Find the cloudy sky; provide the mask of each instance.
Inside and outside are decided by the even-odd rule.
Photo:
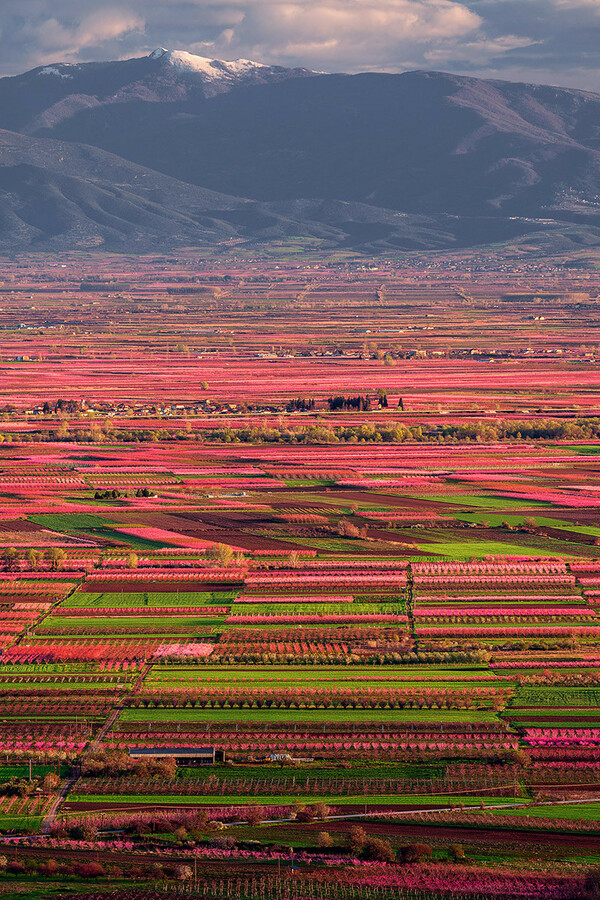
[[[288,66],[304,66],[322,71],[402,71],[421,67],[485,76],[566,85],[600,91],[600,0],[224,0],[0,0],[0,74],[8,75],[54,61],[74,62],[143,56],[160,45],[170,49],[186,49],[199,55],[231,59],[242,57]]]

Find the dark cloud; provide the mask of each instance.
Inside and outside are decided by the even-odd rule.
[[[600,0],[227,0],[125,0],[118,2],[99,0],[0,0],[0,74],[16,74],[33,66],[58,61],[73,62],[144,55],[156,46],[189,50],[203,56],[254,58],[262,62],[305,66],[324,71],[400,71],[410,68],[434,68],[487,76],[570,85],[600,91]]]

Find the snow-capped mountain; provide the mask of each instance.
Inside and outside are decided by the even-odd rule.
[[[181,50],[167,50],[162,47],[150,53],[150,59],[161,60],[163,64],[171,66],[177,72],[188,75],[199,75],[203,80],[233,82],[255,76],[264,77],[274,68],[251,60],[241,59],[228,61],[203,57]]]
[[[578,243],[600,244],[600,96],[562,88],[483,80],[437,72],[324,74],[245,60],[215,60],[181,50],[159,48],[143,58],[77,65],[53,62],[0,82],[0,182],[0,247],[3,231],[14,244],[42,235],[73,235],[73,221],[87,240],[132,246],[180,240],[188,245],[196,233],[218,240],[257,238],[279,240],[290,234],[352,246],[403,247],[461,245],[510,239],[518,233],[575,232]]]
[[[121,61],[74,64],[55,62],[36,68],[19,76],[0,79],[0,107],[3,127],[29,134],[34,134],[57,125],[88,109],[138,101],[164,103],[199,102],[238,88],[280,82],[285,80],[310,77],[316,74],[307,69],[272,66],[244,59],[229,61],[205,58],[185,51],[159,48],[147,56]]]
[[[305,77],[316,74],[310,70],[297,68],[293,69],[277,66],[272,66],[246,59],[227,60],[213,59],[193,54],[183,50],[168,50],[164,48],[158,48],[149,55],[149,59],[158,62],[165,72],[171,71],[175,76],[202,83],[205,96],[212,96],[217,93],[221,93],[237,86],[275,82],[290,78]]]

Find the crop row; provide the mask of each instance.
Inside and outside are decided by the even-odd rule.
[[[262,615],[258,614],[248,615],[241,614],[228,616],[227,623],[241,623],[254,624],[266,623],[273,624],[308,624],[365,623],[404,623],[408,621],[406,616],[402,614],[345,614],[341,614],[289,615]]]
[[[461,608],[443,607],[439,608],[417,607],[412,614],[417,618],[448,618],[459,619],[465,617],[478,617],[495,618],[518,617],[526,618],[545,617],[596,617],[596,611],[585,607],[529,608],[517,607],[489,608],[483,607]]]
[[[294,777],[285,776],[257,778],[241,777],[218,778],[211,775],[204,777],[167,778],[159,776],[85,777],[79,779],[73,790],[78,795],[151,795],[155,794],[193,796],[212,795],[231,796],[286,795],[290,794],[340,796],[406,794],[431,794],[477,788],[484,793],[514,791],[513,779],[506,776],[481,777],[475,773],[469,780],[445,778],[357,778],[317,777],[301,774]]]
[[[600,822],[588,819],[547,818],[535,815],[527,816],[508,815],[504,812],[500,815],[478,811],[465,813],[459,811],[445,812],[430,812],[424,811],[410,814],[402,817],[402,821],[417,824],[431,823],[437,825],[447,825],[473,827],[481,829],[504,829],[514,834],[524,830],[533,830],[537,832],[600,833]]]
[[[173,689],[167,691],[137,694],[129,699],[128,704],[138,708],[146,708],[253,709],[353,709],[458,709],[503,707],[507,693],[497,689],[477,687],[469,691],[433,690],[416,690],[412,687],[388,689],[374,688],[367,689],[317,688],[304,686],[300,689],[274,690],[245,689],[241,692],[231,688],[197,688],[188,691]]]
[[[0,657],[1,663],[14,662],[29,662],[93,661],[105,662],[111,659],[120,661],[127,660],[141,660],[147,658],[161,642],[159,639],[139,641],[102,642],[91,638],[87,641],[71,641],[48,643],[37,642],[28,644],[22,643],[4,649]]]
[[[509,627],[505,626],[488,627],[477,625],[470,627],[428,627],[419,625],[419,634],[430,637],[476,637],[515,636],[536,638],[541,637],[569,637],[574,634],[584,637],[600,636],[600,629],[577,625],[561,626],[554,626],[532,625],[528,627],[520,626]]]
[[[121,617],[143,618],[148,617],[183,616],[208,617],[228,614],[231,606],[177,606],[173,607],[157,607],[151,606],[135,607],[85,607],[69,608],[61,607],[60,615],[70,618]]]

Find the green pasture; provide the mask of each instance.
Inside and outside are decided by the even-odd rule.
[[[370,493],[369,499],[348,501],[341,492],[331,493],[321,492],[296,494],[291,491],[287,493],[278,493],[276,497],[277,501],[289,504],[289,512],[295,507],[299,497],[304,504],[308,502],[315,507],[331,507],[329,512],[347,514],[351,506],[355,506],[360,510],[378,511],[388,509],[385,499],[378,494],[365,489],[364,493]],[[272,494],[263,495],[257,497],[258,502],[267,504],[274,499]],[[327,511],[319,509],[318,514],[327,515]],[[301,513],[304,509],[297,509]]]
[[[93,538],[98,537],[109,540],[132,547],[139,550],[150,550],[159,549],[173,545],[165,541],[160,541],[152,540],[139,536],[120,531],[117,527],[113,528],[109,527],[98,528],[82,529],[82,533],[88,535]]]
[[[508,513],[459,513],[453,512],[452,515],[455,519],[466,522],[477,524],[486,523],[493,527],[501,526],[505,522],[510,525],[515,526],[522,526],[526,518],[533,518],[538,526],[559,528],[561,526],[573,529],[575,526],[570,522],[566,520],[543,515],[533,514],[525,512],[517,515]]]
[[[74,677],[72,681],[68,681],[58,683],[54,682],[41,682],[38,680],[28,680],[18,683],[8,683],[4,682],[0,683],[0,690],[3,692],[15,692],[28,690],[35,691],[42,689],[44,690],[61,692],[76,691],[112,691],[121,689],[127,686],[127,681],[124,675],[122,683],[94,682],[86,682],[78,680]]]
[[[214,617],[193,615],[187,616],[150,616],[136,615],[127,617],[111,616],[98,616],[88,617],[78,616],[70,617],[48,616],[37,630],[38,633],[51,628],[66,629],[75,627],[83,629],[106,630],[126,628],[132,630],[139,628],[147,628],[169,630],[169,628],[188,628],[192,630],[197,627],[205,627],[207,623],[221,623],[225,617]]]
[[[0,675],[7,675],[16,677],[27,675],[49,675],[53,674],[60,675],[77,677],[78,675],[96,673],[100,665],[96,662],[69,662],[67,663],[52,663],[8,664],[0,665]],[[107,675],[114,674],[123,677],[124,673],[117,673],[107,672]]]
[[[116,524],[111,517],[107,516],[106,518],[91,514],[77,513],[65,513],[61,514],[42,514],[29,516],[29,520],[46,528],[64,532],[71,532],[94,528],[104,528]]]
[[[570,709],[556,708],[532,709],[524,710],[511,707],[507,707],[504,712],[504,718],[510,721],[515,726],[540,728],[538,727],[557,728],[565,727],[572,728],[597,728],[600,723],[600,709]]]
[[[293,683],[305,684],[312,680],[320,684],[323,680],[339,682],[354,681],[360,678],[392,680],[397,682],[416,683],[445,679],[444,683],[451,684],[455,681],[468,682],[479,682],[483,684],[501,684],[505,682],[488,669],[476,666],[452,669],[444,667],[386,666],[351,666],[323,666],[308,668],[304,666],[211,666],[203,665],[199,666],[171,665],[164,663],[155,663],[147,677],[153,680],[168,682],[182,680],[235,682],[250,677],[255,680],[273,680],[280,684],[283,680]],[[507,673],[512,677],[512,669]]]
[[[384,669],[356,667],[320,667],[316,669],[267,667],[215,667],[201,666],[183,671],[178,667],[154,666],[145,680],[145,687],[200,685],[231,687],[245,686],[262,687],[334,686],[370,689],[412,688],[416,691],[424,691],[428,689],[450,690],[470,690],[494,686],[510,686],[510,682],[503,681],[488,673],[479,678],[475,672],[469,680],[468,673],[458,671],[448,674],[444,680],[439,680],[434,673],[421,675],[416,679],[414,674],[404,672],[401,667],[388,667]]]
[[[589,609],[583,598],[576,596],[567,600],[554,600],[550,594],[542,600],[527,600],[527,594],[523,595],[517,599],[506,599],[506,594],[500,593],[497,598],[489,599],[482,601],[477,595],[457,602],[451,597],[444,599],[431,598],[426,594],[416,598],[415,609],[421,608],[433,608],[442,610],[442,616],[453,616],[457,610],[460,615],[466,610],[474,610],[474,615],[486,616],[489,610],[498,609],[506,609],[515,610],[511,615],[519,616],[521,611],[534,610],[540,610],[540,617],[550,615],[544,611],[544,607],[563,607],[569,609]],[[594,616],[585,615],[581,618],[594,622]],[[507,596],[516,597],[515,593]]]
[[[321,603],[290,603],[286,602],[272,603],[234,603],[229,614],[233,617],[247,615],[267,615],[277,617],[287,615],[340,615],[344,616],[367,615],[394,615],[403,614],[405,609],[402,599],[398,598],[386,603],[336,603],[333,598],[331,602]]]
[[[7,831],[21,831],[25,830],[33,832],[39,832],[44,818],[43,816],[32,814],[28,816],[23,814],[17,815],[4,814],[0,813],[0,829]],[[18,892],[22,896],[28,896]]]
[[[600,821],[600,802],[585,802],[582,803],[532,806],[530,807],[507,810],[506,814],[525,818],[534,817],[553,819]],[[503,810],[490,809],[485,812],[500,816],[506,815]],[[475,810],[474,816],[479,815]]]
[[[334,479],[316,479],[308,478],[306,479],[285,479],[284,483],[288,487],[292,488],[297,487],[308,487],[329,486],[335,484]]]
[[[561,541],[543,536],[535,537],[530,535],[524,536],[524,543],[512,543],[508,540],[478,540],[472,537],[466,539],[461,535],[456,534],[448,541],[448,532],[419,531],[415,536],[421,552],[441,556],[448,559],[463,560],[471,558],[483,558],[490,555],[538,557],[542,555],[598,555],[591,552],[594,548],[581,546],[572,542]],[[421,542],[423,538],[427,538],[427,543]]]
[[[466,806],[484,803],[514,803],[514,799],[465,794],[449,795],[431,795],[423,796],[411,794],[406,795],[398,794],[367,795],[363,794],[349,795],[316,795],[308,793],[304,795],[261,795],[257,796],[231,795],[204,795],[200,796],[147,794],[131,795],[109,794],[105,795],[79,794],[68,795],[68,803],[94,803],[110,805],[127,803],[154,806],[201,806],[208,805],[227,806],[280,805],[296,806],[301,803],[321,802],[333,806],[373,806],[387,805],[391,807],[409,805],[418,809],[424,807],[442,807],[462,804]],[[77,811],[67,810],[71,814]]]
[[[33,515],[29,517],[31,521],[51,530],[67,533],[77,533],[119,542],[141,550],[148,550],[161,548],[169,545],[159,541],[154,541],[141,537],[126,534],[118,530],[119,523],[114,521],[114,516],[108,515],[108,509],[106,518],[92,514],[72,513]]]
[[[411,494],[406,494],[413,499],[417,499],[476,508],[494,509],[495,508],[504,509],[517,508],[521,509],[536,508],[547,508],[553,505],[547,501],[535,501],[526,499],[522,500],[504,497],[500,495],[480,495],[442,494]]]
[[[0,765],[0,781],[7,780],[13,777],[22,778],[29,778],[29,763],[17,764]],[[32,774],[34,777],[38,775],[44,777],[48,772],[56,772],[56,766],[38,764],[32,761]],[[63,776],[71,767],[62,762],[61,769]]]
[[[518,707],[526,707],[530,706],[563,708],[568,707],[600,707],[600,688],[594,687],[526,686],[517,688],[513,700],[513,706]]]
[[[273,691],[297,688],[301,686],[314,690],[327,687],[328,689],[337,688],[358,691],[373,691],[412,690],[410,696],[416,699],[428,691],[449,692],[461,691],[473,693],[482,688],[490,688],[489,684],[456,681],[450,682],[441,682],[429,681],[425,682],[371,681],[328,679],[309,679],[303,683],[282,678],[278,679],[254,679],[250,676],[235,680],[223,680],[216,678],[209,681],[191,680],[178,681],[155,680],[151,677],[145,679],[144,686],[146,691],[178,687],[183,691],[194,686],[208,686],[212,688],[247,689],[257,690],[262,689]]]
[[[218,592],[210,592],[190,591],[172,592],[150,591],[137,593],[131,592],[88,593],[81,591],[76,591],[61,604],[60,609],[85,608],[125,608],[138,607],[142,608],[169,607],[218,606],[230,605],[237,595],[238,591]]]
[[[539,661],[534,668],[525,667],[521,668],[514,668],[509,670],[494,668],[494,663],[491,663],[493,671],[497,672],[498,675],[507,674],[515,678],[524,677],[528,677],[532,675],[541,675],[548,667],[548,662]],[[583,675],[591,673],[597,674],[598,668],[594,666],[586,666],[582,663],[581,665],[577,665],[569,668],[570,675]]]
[[[473,629],[475,635],[478,628],[495,629],[499,635],[502,629],[518,628],[530,630],[533,635],[539,627],[565,628],[575,625],[579,626],[583,624],[591,628],[596,626],[598,630],[598,637],[600,637],[600,621],[586,621],[590,617],[585,617],[585,622],[570,616],[564,619],[556,619],[541,623],[536,621],[502,622],[487,621],[484,615],[478,615],[454,622],[448,622],[439,617],[439,625],[436,621],[421,624],[420,619],[416,619],[416,630],[420,631],[429,628],[443,628],[450,633],[457,630],[466,629]],[[481,619],[481,622],[472,622],[473,618]],[[536,617],[527,617],[529,620]],[[486,636],[494,636],[494,633]],[[526,637],[528,635],[519,635]]]
[[[502,605],[504,596],[520,598],[511,602],[515,605],[522,603],[534,606],[543,606],[544,601],[536,601],[532,597],[543,596],[551,606],[560,601],[554,599],[567,594],[577,606],[586,603],[578,593],[572,593],[576,588],[532,578],[512,585],[507,585],[500,578],[495,581],[476,586],[461,584],[458,580],[442,587],[434,584],[430,592],[428,583],[417,580],[414,585],[413,597],[424,605],[434,606],[449,603],[454,604],[457,598],[463,598],[462,602],[467,605],[485,602],[497,606]]]
[[[276,642],[282,639],[276,634],[280,632],[286,635],[285,642],[290,642],[290,628],[293,627],[298,629],[292,640],[297,643],[307,641],[301,629],[304,627],[309,628],[319,628],[319,622],[308,623],[304,626],[265,617],[264,622],[258,621],[250,623],[238,623],[235,617],[228,617],[221,627],[222,632],[234,631],[236,635],[236,640],[244,640],[238,636],[248,633],[265,632],[267,641]],[[363,628],[374,629],[387,629],[392,628],[397,632],[403,632],[407,627],[407,623],[395,621],[371,622],[349,622],[342,620],[332,623],[328,623],[324,626],[328,629],[326,643],[333,643],[344,640],[341,638],[333,637],[331,631],[347,629],[349,626],[358,630]],[[269,652],[263,648],[260,652]],[[314,642],[315,638],[313,637],[309,640]]]
[[[276,539],[295,544],[300,544],[305,548],[320,550],[326,552],[338,552],[368,554],[373,552],[374,546],[374,542],[360,539],[349,539],[335,536],[319,538],[315,537],[301,537],[278,535]],[[387,542],[375,542],[375,546],[379,545],[387,547]],[[392,534],[389,540],[393,540]]]
[[[298,784],[307,779],[359,779],[367,781],[444,777],[447,766],[447,761],[420,763],[404,763],[398,762],[388,763],[339,759],[338,761],[316,760],[309,763],[294,763],[290,764],[272,763],[229,763],[225,765],[205,766],[184,766],[177,770],[177,777],[184,781],[188,778],[198,778],[207,779],[213,777],[231,779],[263,779],[272,777],[276,779],[289,779],[295,777]]]
[[[578,524],[562,519],[536,515],[503,515],[494,513],[489,515],[467,514],[455,514],[455,518],[468,522],[479,524],[486,523],[493,527],[497,527],[505,523],[514,526],[523,526],[525,518],[534,518],[537,526],[554,528],[560,530],[576,532],[583,535],[600,536],[600,527]]]
[[[548,449],[557,450],[564,452],[566,451],[570,454],[591,455],[596,455],[600,453],[600,445],[596,444],[597,445],[570,445],[567,447],[560,445],[548,445]],[[558,457],[556,461],[560,461],[560,457]]]
[[[222,723],[236,722],[271,723],[290,722],[299,724],[316,722],[329,723],[387,722],[416,723],[424,722],[438,724],[445,722],[499,722],[497,714],[489,710],[373,710],[356,709],[340,710],[311,709],[289,710],[242,709],[214,710],[190,709],[127,709],[120,712],[119,721],[134,723],[158,722],[207,723],[217,726]]]

